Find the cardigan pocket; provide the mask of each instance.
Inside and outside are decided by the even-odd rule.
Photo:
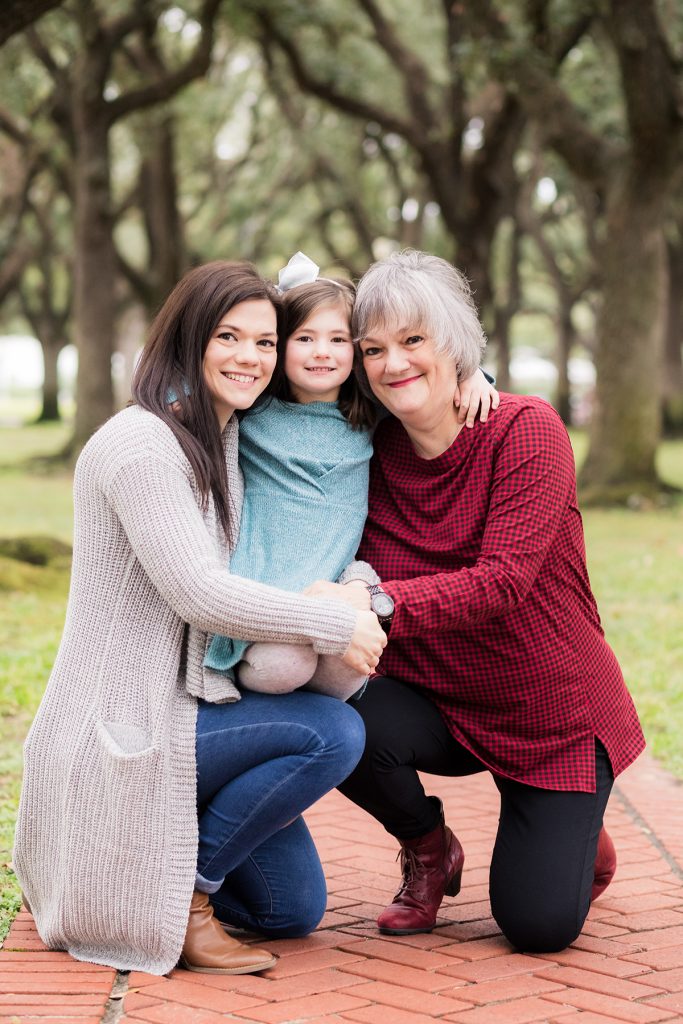
[[[105,771],[110,769],[130,780],[149,778],[149,772],[160,759],[162,752],[160,748],[153,744],[151,735],[144,729],[133,724],[99,719],[95,722],[95,728],[101,751]]]
[[[64,883],[61,913],[62,930],[70,939],[69,947],[86,955],[99,946],[115,961],[124,949],[129,963],[155,962],[162,954],[164,941],[162,896],[168,869],[168,852],[162,840],[169,830],[168,781],[164,752],[145,728],[125,722],[96,719],[85,743],[73,760],[66,795],[64,820],[68,823],[62,844]]]

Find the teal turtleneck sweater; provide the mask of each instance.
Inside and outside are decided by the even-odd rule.
[[[245,494],[237,545],[229,563],[231,573],[298,593],[316,579],[336,580],[357,552],[367,512],[368,470],[372,449],[370,433],[352,429],[335,403],[314,402],[307,404],[287,403],[274,399],[252,409],[240,422],[239,461],[244,476]],[[215,635],[206,651],[205,666],[228,673],[241,659],[249,643]]]

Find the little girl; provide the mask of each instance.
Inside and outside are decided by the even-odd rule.
[[[240,464],[244,475],[245,493],[238,543],[229,563],[232,573],[299,593],[316,580],[337,580],[356,555],[367,512],[369,461],[372,454],[371,432],[379,415],[376,405],[361,389],[354,371],[355,352],[350,325],[356,288],[348,281],[317,277],[319,267],[299,252],[279,274],[279,286],[284,295],[278,345],[282,347],[269,398],[243,418],[240,425]],[[316,654],[311,646],[273,643],[247,643],[239,639],[214,636],[208,647],[204,665],[210,670],[232,674],[244,688],[272,693],[288,692],[306,684],[308,688],[346,700],[366,682],[336,657]],[[380,582],[369,565],[355,562],[352,576],[371,584]]]

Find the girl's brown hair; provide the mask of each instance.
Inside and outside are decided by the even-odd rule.
[[[215,261],[190,270],[174,288],[151,325],[148,340],[134,373],[131,390],[133,402],[161,418],[174,433],[193,470],[205,506],[212,493],[219,519],[226,536],[230,541],[228,481],[220,426],[203,374],[203,358],[212,334],[226,312],[239,303],[251,300],[267,300],[279,315],[280,297],[274,287],[260,276],[254,266],[247,262]]]
[[[350,323],[355,299],[355,287],[350,281],[342,279],[319,279],[313,282],[300,285],[290,289],[283,296],[278,318],[278,361],[268,393],[278,399],[289,402],[296,402],[289,382],[285,375],[285,353],[288,340],[317,310],[326,307],[340,307]],[[362,390],[359,381],[359,370],[362,371],[360,350],[354,344],[354,355],[353,372],[341,386],[338,403],[341,412],[354,429],[370,429],[376,424],[378,416],[377,407],[370,395]]]

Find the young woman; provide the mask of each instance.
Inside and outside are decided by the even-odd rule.
[[[74,481],[75,519],[72,580],[64,633],[50,681],[25,745],[25,772],[13,863],[46,945],[66,949],[78,959],[163,974],[181,958],[189,969],[217,973],[260,971],[275,963],[269,952],[230,939],[213,915],[210,894],[221,920],[277,936],[305,934],[316,926],[325,909],[326,891],[320,863],[300,813],[349,774],[363,751],[364,730],[353,708],[318,694],[273,696],[238,692],[228,678],[202,669],[208,634],[217,632],[248,640],[310,645],[318,654],[338,656],[355,674],[366,675],[376,665],[386,638],[373,614],[330,599],[321,600],[275,589],[231,574],[226,564],[239,529],[242,489],[237,462],[237,410],[248,409],[268,385],[275,367],[278,296],[248,263],[215,262],[191,271],[179,283],[156,318],[133,382],[134,404],[108,421],[89,441],[79,458]]]

